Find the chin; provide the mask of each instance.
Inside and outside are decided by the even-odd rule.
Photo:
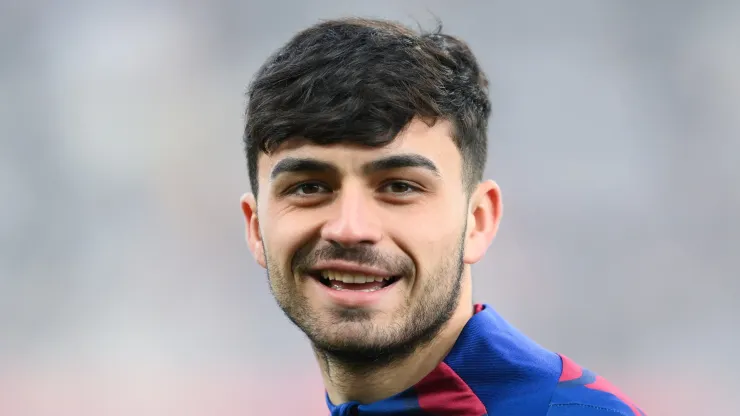
[[[384,326],[392,327],[392,325],[384,325],[378,322],[378,313],[367,309],[340,309],[327,311],[323,319],[319,319],[318,326],[307,333],[309,337],[321,344],[361,346],[367,344],[375,344],[379,341],[392,339],[388,330],[383,330]]]
[[[370,333],[363,326],[350,324],[324,335],[312,341],[314,348],[321,354],[348,365],[361,367],[383,365],[407,356],[415,351],[417,343],[411,340],[396,338],[390,338],[388,334],[374,332]]]
[[[377,346],[375,337],[368,333],[367,329],[359,325],[353,325],[342,325],[342,328],[334,328],[330,331],[318,334],[307,334],[314,345],[321,350],[333,351],[338,350],[352,350],[372,348]]]

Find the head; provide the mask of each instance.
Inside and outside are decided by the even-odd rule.
[[[271,290],[286,315],[309,337],[316,349],[348,362],[376,361],[406,355],[435,336],[462,306],[460,301],[469,289],[469,266],[482,258],[495,234],[501,214],[500,194],[495,182],[482,180],[487,148],[487,123],[490,113],[486,79],[466,43],[440,32],[418,33],[389,21],[345,19],[323,22],[298,33],[263,64],[249,88],[244,140],[252,191],[242,198],[249,247],[258,263],[267,269]]]

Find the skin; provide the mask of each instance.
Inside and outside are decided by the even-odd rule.
[[[310,339],[319,363],[329,398],[336,404],[350,401],[373,402],[400,392],[415,384],[436,367],[453,346],[460,332],[473,314],[470,266],[482,258],[495,236],[502,214],[501,192],[494,181],[483,181],[466,193],[463,177],[463,160],[451,137],[449,121],[439,121],[431,126],[415,118],[390,144],[378,149],[342,144],[320,146],[303,139],[290,139],[274,152],[260,155],[258,163],[259,195],[245,194],[241,200],[249,248],[258,263],[267,269],[272,293],[286,314]],[[362,265],[400,278],[371,304],[355,307],[340,303],[326,293],[330,290],[308,275],[325,260],[344,259],[342,265],[353,267]],[[377,164],[399,156],[406,162]],[[304,163],[307,159],[324,165],[319,167]]]

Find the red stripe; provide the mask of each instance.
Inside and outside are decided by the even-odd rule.
[[[563,355],[559,355],[561,356],[563,369],[560,377],[559,382],[563,382],[577,379],[582,376],[583,372],[582,368],[577,364],[567,357]]]
[[[637,408],[631,400],[614,386],[601,376],[597,376],[595,382],[585,385],[585,387],[596,390],[604,392],[609,393],[615,396],[630,407],[635,416],[640,416],[640,413]]]
[[[475,304],[474,307],[474,313],[476,313],[476,314],[480,312],[484,309],[484,305],[482,304]]]
[[[415,387],[418,394],[418,400],[420,408],[431,415],[438,416],[482,416],[487,412],[483,404],[470,388],[446,363],[442,362],[429,374],[418,383]]]

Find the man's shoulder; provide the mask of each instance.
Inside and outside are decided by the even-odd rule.
[[[645,416],[644,412],[628,397],[608,381],[602,377],[582,367],[567,357],[560,354],[562,361],[562,372],[551,398],[547,416]]]
[[[458,340],[445,361],[471,393],[480,400],[490,414],[516,414],[562,416],[644,416],[641,410],[625,395],[603,378],[580,366],[567,357],[544,348],[513,327],[487,305],[476,306],[476,314],[459,336]]]

